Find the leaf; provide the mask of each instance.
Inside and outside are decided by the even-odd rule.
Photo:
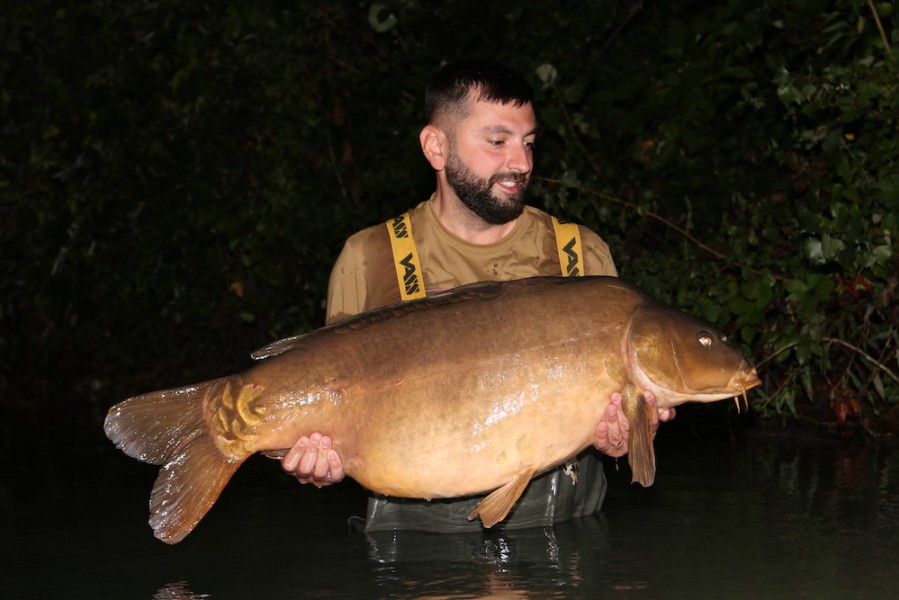
[[[809,366],[805,366],[800,372],[800,376],[803,388],[808,398],[813,402],[815,401],[815,397],[812,382],[811,370]]]
[[[378,33],[384,33],[395,27],[397,23],[397,19],[395,15],[389,12],[386,17],[382,19],[380,15],[386,8],[383,3],[376,2],[371,5],[368,14],[368,21],[370,26]]]
[[[823,234],[819,250],[824,260],[833,260],[837,257],[838,253],[846,247],[843,241],[828,234]]]
[[[826,262],[824,246],[821,240],[817,238],[806,238],[803,248],[804,253],[810,264],[819,266],[825,264]]]

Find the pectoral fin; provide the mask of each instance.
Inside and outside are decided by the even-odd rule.
[[[653,443],[652,420],[649,407],[642,394],[634,394],[629,398],[623,394],[622,404],[629,423],[628,460],[632,473],[632,483],[639,483],[645,487],[653,485],[656,467]]]
[[[489,528],[505,518],[522,494],[537,469],[529,467],[517,473],[516,477],[484,498],[468,516],[468,520],[473,520],[479,516],[484,527]]]

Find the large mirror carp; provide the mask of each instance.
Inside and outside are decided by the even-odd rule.
[[[442,295],[383,308],[307,334],[273,343],[253,355],[261,361],[245,372],[197,384],[139,395],[111,407],[105,422],[105,434],[130,457],[162,466],[150,497],[151,525],[157,538],[169,543],[180,542],[206,514],[238,467],[256,451],[275,456],[315,430],[330,435],[349,475],[370,491],[389,496],[432,499],[489,493],[470,516],[489,528],[506,517],[532,477],[572,458],[589,446],[613,392],[622,392],[622,408],[630,424],[629,461],[635,482],[651,486],[655,473],[650,416],[641,392],[652,391],[660,407],[738,397],[760,382],[752,365],[714,327],[685,313],[658,304],[626,282],[614,277],[542,278],[475,284]]]

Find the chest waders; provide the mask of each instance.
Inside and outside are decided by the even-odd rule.
[[[386,222],[390,240],[395,271],[402,301],[424,298],[426,294],[418,252],[413,238],[411,221],[408,212]],[[563,276],[575,277],[584,275],[581,240],[577,224],[561,221],[552,216],[552,221],[560,266]]]

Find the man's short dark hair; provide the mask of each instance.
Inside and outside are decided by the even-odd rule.
[[[441,113],[455,113],[463,117],[467,113],[469,92],[476,91],[476,100],[506,104],[512,103],[517,107],[533,102],[534,93],[532,88],[520,74],[502,65],[491,61],[474,59],[467,59],[444,65],[434,76],[425,91],[425,105],[427,121],[432,124]]]

